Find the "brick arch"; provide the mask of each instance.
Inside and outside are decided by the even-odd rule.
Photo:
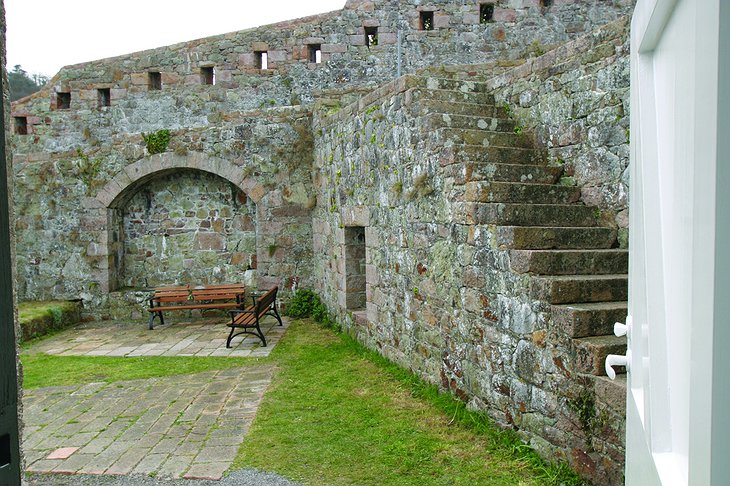
[[[265,187],[253,179],[246,176],[243,168],[226,160],[197,153],[182,156],[171,153],[163,153],[147,157],[127,166],[122,170],[97,193],[96,198],[105,208],[112,209],[122,206],[129,196],[134,194],[135,190],[154,177],[181,169],[189,169],[198,170],[214,174],[229,181],[240,189],[257,204],[261,201],[267,191]]]

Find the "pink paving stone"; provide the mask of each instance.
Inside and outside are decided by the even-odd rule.
[[[79,447],[67,447],[63,448],[59,448],[47,456],[47,459],[66,459],[79,449]]]

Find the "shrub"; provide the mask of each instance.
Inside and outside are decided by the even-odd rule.
[[[321,300],[317,294],[311,290],[307,289],[299,289],[295,294],[287,309],[287,316],[294,318],[305,318],[310,317],[316,322],[339,331],[339,326],[336,321],[329,313],[326,306]]]

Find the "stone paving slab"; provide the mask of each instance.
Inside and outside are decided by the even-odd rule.
[[[69,356],[112,356],[123,357],[146,356],[209,356],[262,357],[267,356],[280,340],[289,325],[288,319],[283,318],[283,326],[279,326],[275,318],[267,317],[263,322],[262,328],[268,344],[264,348],[257,337],[245,334],[234,337],[231,348],[226,348],[226,340],[230,330],[222,317],[175,321],[166,317],[166,325],[156,326],[154,330],[147,330],[147,323],[106,321],[88,323],[63,331],[32,346],[27,352]]]
[[[117,475],[140,474],[171,478],[193,478],[220,479],[232,463],[256,412],[273,373],[273,365],[254,365],[245,367],[186,375],[109,383],[96,383],[25,390],[23,399],[25,424],[23,446],[28,472],[39,473]],[[73,344],[72,338],[57,341]]]

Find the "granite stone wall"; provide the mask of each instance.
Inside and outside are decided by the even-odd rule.
[[[326,302],[353,336],[383,355],[457,395],[475,409],[484,410],[500,424],[514,428],[545,457],[564,459],[597,484],[618,484],[623,474],[623,394],[611,395],[604,382],[585,374],[573,339],[554,318],[552,305],[536,293],[532,275],[521,270],[517,254],[508,250],[500,229],[486,221],[479,204],[473,203],[476,184],[493,177],[499,155],[489,144],[534,148],[537,157],[560,178],[559,189],[572,192],[590,207],[582,207],[603,227],[615,227],[626,207],[624,198],[608,196],[626,189],[621,174],[628,161],[626,139],[596,145],[596,134],[620,132],[629,119],[622,107],[628,104],[627,52],[625,48],[628,22],[624,18],[564,47],[527,61],[505,71],[494,66],[449,69],[400,78],[343,107],[331,100],[320,105],[314,116],[315,144],[314,180],[318,203],[313,214],[315,278]],[[495,105],[493,115],[482,118],[483,127],[506,131],[480,143],[485,164],[473,164],[456,139],[476,136],[471,130],[456,128],[465,115],[459,112],[458,96],[440,91],[445,87]],[[364,235],[366,308],[355,305],[360,291],[357,259],[352,257],[353,237],[361,228]],[[539,102],[541,94],[557,99],[557,115]],[[590,413],[598,417],[587,427],[586,422],[581,400],[590,401]],[[518,99],[531,89],[536,89],[534,106]],[[566,116],[560,102],[569,106]]]

